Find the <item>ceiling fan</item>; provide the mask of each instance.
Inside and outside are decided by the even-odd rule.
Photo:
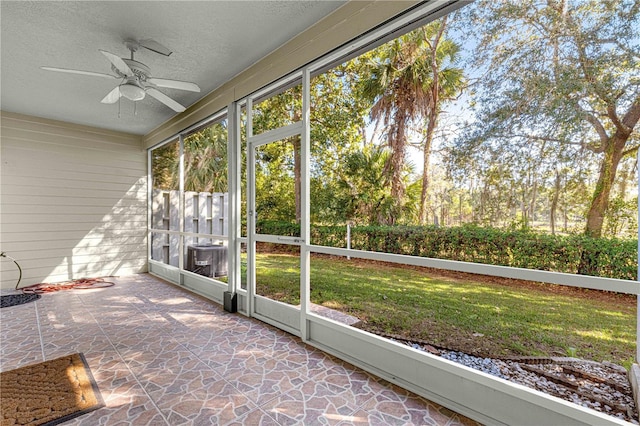
[[[101,102],[107,104],[116,103],[122,96],[132,101],[138,101],[144,99],[147,94],[156,99],[177,112],[183,112],[186,108],[156,88],[169,88],[194,92],[200,92],[200,88],[195,83],[152,77],[150,68],[138,61],[134,60],[134,53],[141,47],[169,57],[172,52],[158,42],[149,39],[140,41],[126,40],[124,43],[131,53],[130,59],[124,58],[103,50],[99,50],[111,63],[111,69],[115,75],[88,71],[43,66],[41,69],[52,71],[116,79],[120,79],[121,83],[105,96]]]

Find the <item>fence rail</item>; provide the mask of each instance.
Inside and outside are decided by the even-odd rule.
[[[179,191],[154,189],[152,195],[152,234],[151,238],[152,246],[152,259],[174,266],[179,266],[179,249],[180,233],[184,235],[185,245],[208,244],[215,244],[221,240],[215,236],[227,236],[227,229],[228,193],[218,193],[186,191],[184,202],[184,229],[180,230],[179,197]],[[197,236],[193,234],[204,234],[212,237]],[[156,231],[175,231],[170,233],[164,232],[153,232]]]

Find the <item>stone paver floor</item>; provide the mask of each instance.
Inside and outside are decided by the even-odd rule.
[[[300,339],[259,321],[224,311],[221,306],[147,274],[113,278],[116,286],[104,289],[63,291],[45,295],[37,301],[0,310],[0,371],[7,370],[76,352],[84,353],[107,406],[64,423],[84,425],[293,425],[467,425],[476,423],[460,415],[376,377],[362,370],[303,343]]]

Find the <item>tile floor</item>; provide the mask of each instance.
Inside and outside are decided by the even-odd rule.
[[[75,352],[84,352],[107,406],[65,423],[84,425],[364,425],[470,425],[473,421],[391,384],[303,343],[298,338],[258,321],[224,311],[221,306],[146,274],[115,278],[116,286],[98,290],[73,290],[44,295],[39,301],[0,310],[0,371],[6,370]]]

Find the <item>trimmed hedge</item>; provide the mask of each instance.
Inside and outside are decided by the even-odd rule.
[[[351,228],[351,249],[426,257],[568,273],[578,273],[581,264],[588,260],[590,275],[631,280],[637,280],[637,240],[625,240],[614,238],[593,238],[583,235],[560,236],[526,231],[510,231],[471,225],[458,227],[412,226],[355,226]],[[311,226],[311,244],[335,247],[346,247],[346,226]],[[300,226],[294,223],[265,221],[258,224],[258,232],[266,234],[300,236]]]

